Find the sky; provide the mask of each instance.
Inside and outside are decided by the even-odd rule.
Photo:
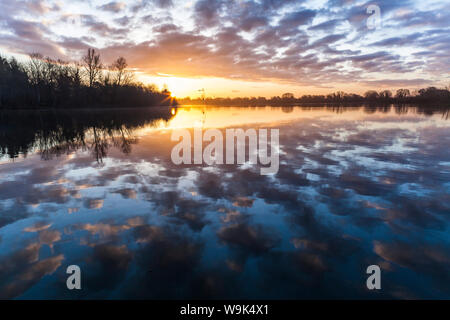
[[[176,97],[198,97],[202,88],[211,97],[262,96],[269,97],[291,91],[297,96],[305,94],[325,94],[339,90],[362,93],[370,89],[396,89],[405,87],[412,90],[429,86],[450,86],[450,0],[377,0],[373,1],[339,0],[135,0],[128,1],[42,0],[13,1],[2,0],[0,4],[0,54],[22,56],[36,51],[46,56],[72,61],[80,59],[89,47],[98,49],[105,64],[109,64],[117,57],[124,56],[140,81],[168,87]]]

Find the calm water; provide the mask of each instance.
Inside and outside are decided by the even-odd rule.
[[[63,112],[0,112],[0,298],[150,298],[154,299],[229,298],[275,299],[314,298],[450,298],[450,122],[447,111],[424,112],[416,108],[206,108],[182,108],[175,109]],[[175,166],[170,159],[171,149],[177,143],[170,140],[172,129],[193,127],[214,128],[278,128],[280,132],[280,169],[277,175],[261,176],[257,165]],[[374,263],[382,268],[382,290],[374,293],[366,289],[366,268]],[[81,266],[83,291],[66,290],[66,267],[73,264]]]

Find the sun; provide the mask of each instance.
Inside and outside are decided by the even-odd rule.
[[[202,79],[196,79],[180,77],[165,75],[152,76],[146,75],[140,75],[139,80],[147,84],[155,84],[161,89],[166,86],[171,93],[173,97],[183,98],[189,96],[194,97],[200,87],[204,83]]]

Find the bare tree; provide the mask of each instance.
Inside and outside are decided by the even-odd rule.
[[[101,61],[100,59],[100,55],[96,53],[95,49],[93,49],[89,48],[88,51],[87,55],[83,57],[83,61],[85,65],[85,69],[88,74],[89,83],[89,87],[92,87],[94,84],[101,71],[102,67]]]
[[[42,81],[44,72],[44,66],[43,57],[41,54],[37,53],[33,53],[29,55],[30,59],[27,70],[32,84],[37,84]]]
[[[120,57],[113,63],[112,68],[116,73],[116,77],[115,81],[118,86],[130,84],[132,80],[133,74],[126,69],[128,66],[126,59],[122,57]]]
[[[36,98],[37,104],[39,105],[41,101],[41,88],[43,84],[45,73],[46,66],[42,55],[38,53],[33,53],[29,55],[30,57],[30,61],[27,67],[27,71],[30,81],[31,85],[33,86]]]

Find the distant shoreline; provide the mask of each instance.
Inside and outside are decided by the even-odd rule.
[[[408,89],[399,89],[394,93],[389,90],[385,90],[378,92],[374,90],[369,90],[363,95],[339,91],[325,95],[304,95],[300,97],[296,97],[291,93],[286,93],[281,96],[275,96],[270,98],[262,97],[210,98],[204,97],[192,99],[188,97],[177,100],[180,105],[221,105],[228,106],[233,105],[256,106],[290,106],[308,104],[379,104],[383,104],[387,105],[392,104],[445,104],[450,106],[450,88],[448,87],[441,89],[434,87],[428,87],[413,93]]]
[[[450,104],[446,103],[438,102],[423,102],[401,103],[390,102],[386,103],[376,102],[349,102],[345,103],[339,102],[305,102],[301,103],[298,103],[282,105],[269,105],[271,104],[263,105],[251,105],[240,104],[242,105],[232,104],[228,105],[222,104],[193,104],[195,103],[188,104],[180,103],[177,107],[187,107],[185,106],[194,107],[263,107],[275,107],[279,108],[294,107],[301,107],[305,106],[318,108],[328,106],[356,107],[371,106],[377,107],[384,106],[398,106],[413,107],[418,106],[429,107],[450,108]]]
[[[443,109],[450,109],[450,104],[436,102],[436,103],[431,102],[399,103],[361,102],[349,102],[347,103],[331,102],[316,103],[312,102],[306,102],[302,103],[297,103],[289,105],[239,105],[235,104],[231,105],[207,104],[180,104],[169,106],[138,106],[134,107],[114,106],[88,106],[68,108],[54,108],[20,107],[10,108],[6,107],[0,108],[0,112],[7,111],[23,111],[56,112],[74,112],[107,111],[137,111],[161,109],[180,108],[190,107],[197,108],[249,108],[265,108],[269,107],[274,108],[285,108],[308,107],[312,108],[335,107],[351,108],[372,107],[376,108],[385,107],[417,107]]]

